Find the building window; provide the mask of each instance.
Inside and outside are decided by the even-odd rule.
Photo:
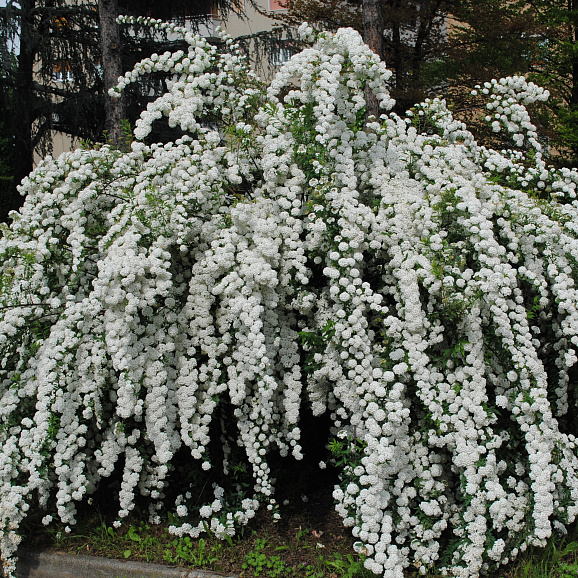
[[[287,0],[269,0],[269,10],[272,11],[286,10],[287,8]]]
[[[276,47],[272,50],[271,57],[271,62],[273,66],[280,66],[284,64],[289,61],[295,52],[291,44],[281,44],[280,46]]]
[[[69,28],[68,20],[64,17],[56,17],[54,18],[53,19],[53,24],[59,29]]]
[[[54,64],[53,79],[58,82],[70,82],[74,81],[74,76],[72,71],[68,62],[62,62]]]
[[[216,4],[210,0],[202,0],[199,3],[199,9],[197,14],[202,14],[210,18],[215,19],[219,19],[220,17],[218,8]]]

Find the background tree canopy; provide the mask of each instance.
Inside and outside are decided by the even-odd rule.
[[[60,131],[81,138],[97,138],[102,121],[102,88],[99,69],[100,53],[96,12],[92,3],[70,3],[63,0],[10,0],[0,10],[0,87],[5,99],[8,94],[10,115],[6,122],[6,129],[12,137],[14,143],[11,163],[16,184],[32,170],[34,150],[43,155],[51,150],[52,131]],[[18,36],[19,53],[15,56],[10,52],[11,42]]]
[[[383,0],[380,4],[385,30],[381,56],[394,72],[390,91],[397,101],[396,110],[402,112],[426,96],[444,94],[456,102],[456,110],[467,116],[477,105],[468,96],[471,85],[509,74],[524,74],[550,91],[552,96],[547,106],[541,108],[538,119],[545,129],[559,164],[574,165],[578,154],[578,91],[575,78],[578,70],[576,51],[576,10],[573,1],[439,0]],[[14,175],[16,184],[32,169],[34,151],[41,155],[50,151],[53,131],[63,132],[79,139],[102,140],[105,116],[97,1],[39,0],[9,1],[0,10],[0,87],[6,115],[2,123],[8,144],[7,172]],[[287,28],[305,20],[327,29],[351,26],[362,31],[364,3],[360,0],[287,0],[287,12],[277,14],[281,28],[258,48],[264,53],[285,34]],[[173,2],[120,0],[120,13],[166,19],[188,19],[194,24],[217,9],[223,16],[241,12],[236,0],[221,0],[190,3],[184,0]],[[124,71],[155,50],[164,51],[168,46],[160,34],[151,35],[142,29],[136,33],[134,28],[123,35],[121,67]],[[132,87],[127,99],[126,117],[134,120],[149,94],[159,94],[163,87],[163,80],[143,81],[140,87]],[[19,55],[10,54],[10,40],[20,34]],[[56,77],[75,80],[55,82]]]
[[[381,5],[385,27],[382,57],[393,73],[391,92],[397,101],[396,110],[402,112],[426,96],[444,95],[456,103],[456,109],[472,121],[472,112],[478,105],[470,99],[469,91],[473,85],[512,74],[522,74],[550,91],[552,96],[547,105],[542,107],[537,119],[548,136],[551,150],[558,164],[574,166],[578,161],[578,53],[576,47],[577,6],[573,0],[415,0],[382,0]],[[277,16],[281,23],[294,25],[305,19],[319,28],[333,30],[347,25],[361,31],[363,2],[359,0],[287,0],[288,13]]]

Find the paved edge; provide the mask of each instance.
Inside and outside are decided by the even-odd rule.
[[[109,558],[83,555],[78,555],[22,549],[18,553],[17,578],[225,578],[240,578],[236,575],[209,571],[193,570],[158,564],[152,564],[135,561],[127,561]]]

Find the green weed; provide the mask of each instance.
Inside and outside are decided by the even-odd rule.
[[[578,578],[578,544],[575,527],[573,534],[562,540],[553,536],[546,548],[532,548],[518,559],[508,572],[499,573],[499,578]]]
[[[201,538],[195,543],[190,537],[184,536],[173,540],[170,544],[170,548],[165,548],[163,554],[164,560],[172,564],[176,564],[184,562],[199,567],[204,567],[214,565],[221,558],[223,547],[222,543],[218,542],[208,545],[205,539]]]
[[[267,555],[262,551],[266,546],[266,539],[260,538],[255,541],[253,549],[249,551],[245,557],[241,569],[246,570],[250,569],[255,576],[259,576],[263,573],[270,578],[276,578],[282,576],[287,576],[293,574],[294,570],[288,567],[284,561],[277,555]]]
[[[142,522],[136,526],[131,525],[124,537],[124,541],[127,545],[123,551],[123,557],[128,558],[136,554],[141,558],[148,562],[154,558],[154,554],[159,544],[158,538],[150,533],[151,529],[149,525]]]

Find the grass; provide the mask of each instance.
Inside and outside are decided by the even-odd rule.
[[[238,574],[242,578],[264,577],[271,578],[373,578],[373,574],[363,568],[363,560],[352,551],[353,540],[342,527],[338,516],[330,509],[322,519],[315,519],[319,511],[314,502],[311,516],[304,510],[290,513],[287,519],[275,523],[265,513],[236,537],[221,541],[210,535],[197,539],[175,536],[168,533],[168,525],[151,525],[135,517],[116,530],[96,508],[67,534],[58,525],[49,530],[31,526],[26,541],[46,549],[74,554],[84,554],[159,563]]]
[[[235,537],[224,541],[207,534],[197,540],[186,536],[176,537],[168,532],[169,522],[157,525],[148,524],[147,505],[143,502],[141,511],[136,510],[118,529],[113,526],[118,506],[115,497],[119,489],[119,480],[112,480],[93,496],[92,505],[85,504],[79,505],[78,522],[67,534],[64,525],[55,524],[46,529],[40,522],[44,513],[29,516],[24,529],[24,545],[56,551],[159,563],[236,574],[243,578],[374,578],[374,574],[363,568],[363,559],[353,552],[354,539],[333,508],[332,491],[337,475],[329,469],[293,468],[285,468],[276,496],[280,504],[281,519],[275,523],[270,513],[264,510],[247,527],[241,528]]]
[[[84,512],[81,522],[68,534],[58,527],[48,530],[33,524],[29,525],[27,540],[37,548],[39,544],[45,549],[76,554],[84,554],[167,564],[191,568],[212,570],[225,573],[237,574],[242,578],[372,578],[376,576],[363,568],[363,560],[352,551],[353,540],[325,496],[316,493],[307,504],[297,503],[291,506],[281,520],[275,523],[265,512],[236,537],[221,541],[210,535],[195,540],[188,537],[176,537],[168,533],[168,524],[149,525],[136,515],[116,530],[99,507],[95,506]],[[530,548],[513,563],[491,574],[489,578],[578,578],[578,526],[574,524],[565,538],[553,538],[546,548]],[[418,572],[407,572],[407,578],[417,578]],[[425,577],[434,578],[430,573]]]
[[[334,510],[331,493],[337,475],[329,469],[321,471],[309,467],[299,468],[285,468],[277,492],[278,502],[288,504],[280,508],[281,519],[275,523],[268,511],[263,511],[246,527],[240,529],[238,535],[225,541],[206,535],[196,540],[186,536],[176,537],[168,532],[169,523],[154,525],[148,524],[145,503],[117,529],[111,524],[116,518],[117,503],[114,497],[119,488],[119,481],[113,482],[96,494],[91,505],[84,504],[77,517],[79,521],[68,534],[64,530],[64,525],[46,528],[39,522],[44,513],[30,516],[24,528],[24,545],[55,551],[152,562],[239,575],[244,578],[375,578],[374,574],[363,568],[363,559],[353,551],[354,538]],[[554,536],[546,548],[530,548],[511,564],[491,574],[488,578],[578,578],[578,522],[569,527],[567,537]],[[423,576],[416,571],[406,573],[407,578]],[[439,578],[427,573],[425,578]]]
[[[559,537],[552,538],[546,548],[531,548],[512,565],[510,571],[506,573],[502,572],[498,575],[507,578],[573,578],[578,577],[578,533],[576,524],[574,524],[568,536],[563,539]]]

